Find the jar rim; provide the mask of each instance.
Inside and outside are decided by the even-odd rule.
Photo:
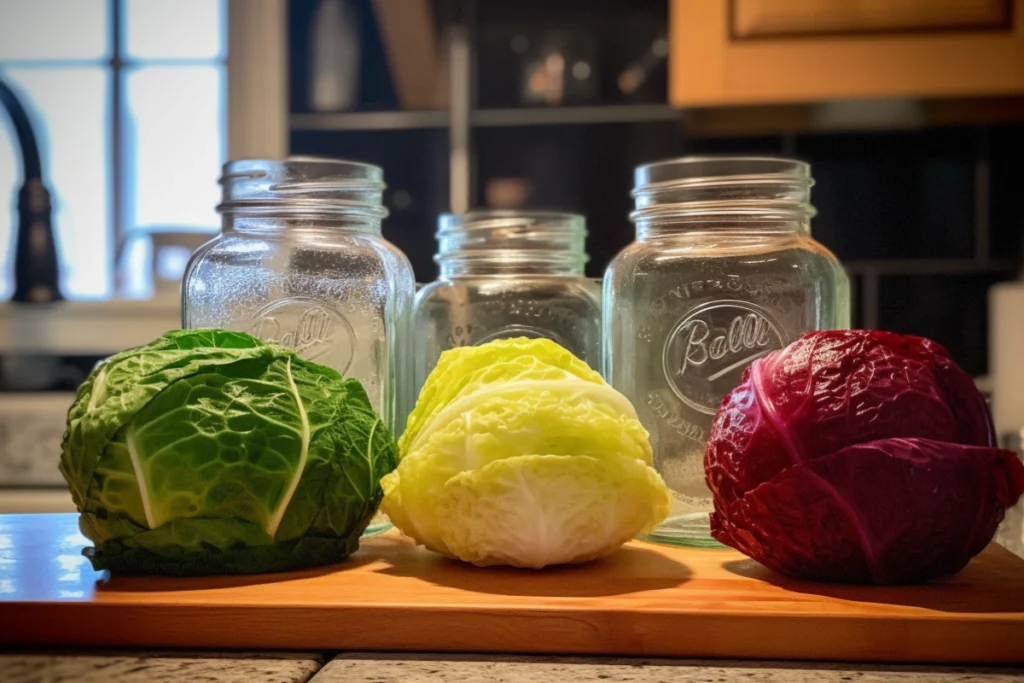
[[[462,214],[446,213],[439,214],[437,235],[439,239],[457,232],[522,227],[536,230],[541,229],[550,234],[578,233],[586,237],[585,217],[580,214],[550,210],[497,209],[493,210],[477,209]]]
[[[584,215],[551,210],[474,210],[463,214],[444,213],[439,216],[437,233],[438,251],[434,258],[444,271],[461,271],[464,267],[488,265],[495,267],[534,265],[539,272],[555,268],[573,272],[581,272],[588,259],[585,248],[587,234]]]
[[[804,181],[813,185],[810,164],[796,159],[779,156],[690,155],[643,164],[635,168],[633,196],[658,188],[697,186],[719,184],[750,183],[764,183],[784,181]]]
[[[223,188],[221,204],[217,208],[222,213],[241,212],[284,215],[299,214],[342,214],[379,220],[387,216],[388,212],[382,202],[385,186],[382,167],[362,162],[326,157],[297,155],[279,159],[246,158],[231,160],[224,164],[220,183]]]
[[[816,212],[810,202],[810,189],[813,184],[810,164],[796,159],[778,156],[695,155],[665,160],[638,166],[634,173],[635,186],[631,194],[635,201],[635,209],[629,214],[632,222],[669,221],[674,223],[707,224],[714,221],[743,223],[749,225],[759,221],[776,222],[808,221]]]

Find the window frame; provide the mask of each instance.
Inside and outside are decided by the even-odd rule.
[[[112,241],[110,256],[113,270],[112,294],[109,300],[117,300],[123,292],[118,289],[118,275],[122,266],[121,259],[124,249],[135,233],[135,227],[128,225],[128,211],[131,201],[129,181],[126,171],[131,162],[127,156],[132,151],[127,147],[126,118],[129,114],[125,90],[127,77],[132,69],[151,67],[221,66],[226,82],[228,69],[230,8],[227,0],[220,0],[223,14],[222,43],[225,49],[219,58],[140,58],[127,56],[126,24],[125,17],[127,0],[107,0],[110,55],[106,62],[111,79],[109,104],[111,113],[109,122],[111,147],[110,188]],[[223,121],[224,129],[223,150],[227,156],[227,130],[231,123],[226,110]],[[222,99],[227,110],[227,86],[222,86]]]

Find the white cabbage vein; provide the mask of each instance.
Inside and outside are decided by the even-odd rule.
[[[280,524],[302,476],[308,458],[310,439],[310,428],[308,416],[294,380],[291,367],[291,358],[289,358],[286,367],[286,375],[288,379],[289,387],[296,403],[297,413],[300,420],[300,428],[298,432],[301,440],[301,447],[299,461],[288,487],[277,508],[268,520],[265,530],[271,538],[275,537]]]

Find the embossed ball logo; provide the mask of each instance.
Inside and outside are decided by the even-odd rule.
[[[328,365],[343,374],[348,370],[354,356],[355,336],[352,327],[339,311],[325,302],[314,299],[295,297],[274,302],[257,311],[249,332],[262,340],[283,345],[296,351],[302,358]]]
[[[684,404],[704,414],[714,415],[726,393],[737,385],[746,366],[757,358],[786,345],[786,339],[780,327],[767,311],[749,302],[730,300],[708,302],[693,309],[675,325],[668,337],[663,352],[663,368],[670,388]]]

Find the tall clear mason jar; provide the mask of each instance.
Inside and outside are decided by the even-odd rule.
[[[513,337],[550,338],[596,368],[600,368],[600,286],[584,276],[586,231],[584,218],[577,214],[525,211],[476,211],[461,215],[441,215],[437,234],[439,278],[418,291],[414,313],[415,357],[415,384],[417,392],[444,350]]]
[[[799,161],[776,158],[687,157],[638,167],[635,172],[635,241],[614,258],[605,273],[603,294],[604,368],[607,380],[634,402],[642,422],[651,434],[655,465],[675,495],[672,515],[650,536],[651,540],[684,545],[716,545],[710,536],[707,514],[713,507],[704,476],[703,459],[709,427],[722,399],[739,381],[749,362],[783,346],[809,330],[849,327],[849,282],[841,265],[829,251],[811,237],[810,166]]]
[[[414,277],[406,256],[381,236],[381,223],[388,211],[382,206],[383,172],[376,166],[341,160],[300,157],[283,160],[241,160],[228,162],[223,169],[222,233],[194,253],[183,277],[183,323],[186,328],[216,327],[248,333],[296,349],[302,357],[329,366],[362,383],[375,409],[393,430],[405,423],[401,384],[410,377],[408,329],[415,290]]]

